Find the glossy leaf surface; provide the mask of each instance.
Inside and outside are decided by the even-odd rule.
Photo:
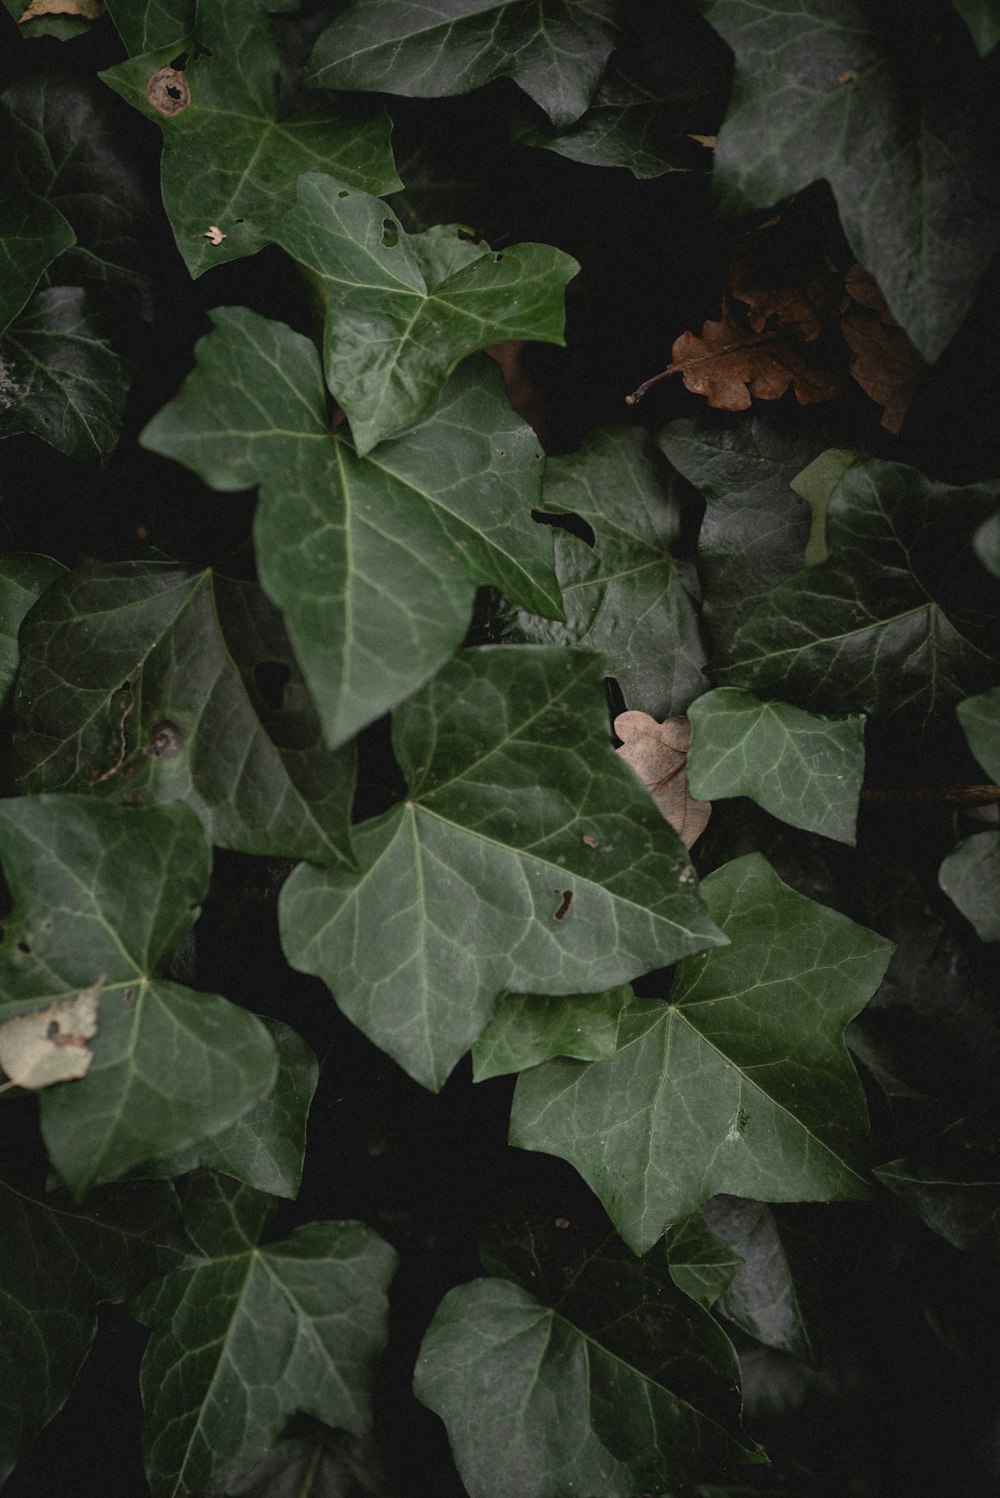
[[[981,940],[988,942],[1000,941],[1000,835],[996,831],[979,833],[962,839],[942,863],[939,875],[941,888],[974,926]]]
[[[483,1081],[493,1076],[519,1072],[555,1056],[569,1056],[583,1060],[602,1060],[614,1055],[617,1048],[622,1018],[634,997],[628,985],[604,993],[552,996],[505,994],[497,1003],[496,1012],[471,1050],[475,1081]]]

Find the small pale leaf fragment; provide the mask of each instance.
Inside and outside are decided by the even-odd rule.
[[[1,1092],[12,1085],[36,1091],[60,1081],[79,1079],[88,1071],[93,1055],[86,1041],[96,1033],[98,1002],[107,976],[103,974],[96,982],[70,999],[56,1001],[40,1010],[13,1018],[0,1024],[0,1063],[9,1080],[0,1087]]]
[[[685,715],[670,716],[659,723],[647,713],[633,710],[617,715],[613,729],[622,742],[617,752],[646,785],[663,816],[674,829],[686,847],[690,848],[707,825],[711,811],[711,802],[693,800],[688,793],[686,769],[691,732],[689,720]]]

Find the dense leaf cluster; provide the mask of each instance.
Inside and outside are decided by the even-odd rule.
[[[0,1482],[17,1495],[73,1491],[82,1429],[102,1492],[204,1498],[434,1493],[436,1498],[834,1498],[986,1491],[998,1479],[994,1359],[1000,1226],[1000,1027],[989,991],[1000,917],[1000,466],[988,326],[998,309],[997,0],[691,0],[664,7],[647,0],[78,0],[4,0],[0,126],[0,692],[4,698],[0,862],[6,883],[0,961]],[[692,352],[684,383],[626,402],[747,272],[746,238],[778,223],[767,283],[728,305],[710,354],[746,412],[707,412]],[[820,301],[849,265],[888,346],[918,350],[899,375],[855,339],[823,347]],[[668,772],[642,783],[611,730],[682,723]],[[774,381],[724,364],[749,346],[767,368],[791,309],[811,331]],[[812,368],[831,403],[803,410]]]

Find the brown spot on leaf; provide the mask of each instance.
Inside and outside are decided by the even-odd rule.
[[[184,71],[167,65],[151,74],[147,82],[147,99],[150,105],[165,117],[175,116],[187,108],[191,101],[190,91]]]
[[[181,752],[184,746],[184,736],[182,730],[175,724],[167,719],[155,724],[151,731],[149,740],[143,747],[143,753],[157,760],[170,760],[176,758]]]
[[[573,897],[573,892],[570,890],[564,890],[562,894],[561,902],[553,913],[553,920],[560,921],[565,917],[569,910]],[[560,893],[557,889],[555,893]]]

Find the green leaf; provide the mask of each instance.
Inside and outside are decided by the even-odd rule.
[[[801,567],[809,532],[807,508],[790,487],[794,477],[827,444],[808,435],[789,436],[752,413],[740,420],[707,418],[674,422],[656,433],[656,440],[672,465],[702,493],[707,506],[698,541],[698,569],[702,584],[705,620],[717,651],[724,650],[740,624],[747,618],[756,604]]]
[[[151,315],[149,237],[157,206],[141,173],[138,160],[126,151],[119,114],[126,113],[95,79],[63,71],[30,75],[4,91],[0,130],[0,147],[8,154],[17,180],[62,212],[76,234],[76,241],[44,275],[44,284],[77,285],[107,293],[102,309],[112,314],[120,302],[146,318]]]
[[[880,937],[785,887],[760,855],[749,854],[712,873],[700,886],[707,905],[732,945],[681,961],[668,1000],[647,999],[634,1010],[633,1032],[610,1061],[591,1063],[555,1060],[520,1076],[512,1108],[510,1142],[569,1159],[596,1193],[627,1243],[641,1254],[670,1226],[719,1191],[775,1201],[866,1197],[864,1168],[866,1115],[863,1093],[841,1038],[844,1025],[867,1003],[886,969],[892,946]]]
[[[987,55],[1000,40],[1000,0],[952,0],[955,8],[967,25],[977,50],[983,56]]]
[[[193,277],[212,267],[255,252],[274,237],[275,226],[294,200],[294,184],[301,173],[324,168],[352,186],[382,193],[400,188],[389,146],[390,125],[384,114],[369,120],[351,120],[323,107],[282,116],[279,107],[279,57],[267,13],[295,9],[294,0],[198,0],[193,34],[181,41],[174,37],[150,51],[100,73],[102,80],[163,129],[162,197],[180,252]],[[226,236],[218,245],[205,236],[215,226]],[[159,98],[168,114],[150,102],[150,93]],[[153,80],[158,74],[162,81],[158,95]]]
[[[21,629],[22,664],[16,695],[16,772],[25,791],[86,789],[119,800],[130,797],[150,804],[186,800],[200,816],[215,843],[243,851],[328,861],[349,860],[353,751],[329,752],[276,611],[255,585],[232,581],[208,571],[193,574],[167,563],[121,562],[87,566],[55,582]]]
[[[683,848],[631,771],[611,749],[600,682],[604,663],[589,653],[533,647],[496,647],[463,652],[395,715],[394,747],[409,788],[406,801],[354,830],[362,873],[356,877],[300,865],[281,890],[279,913],[284,950],[293,967],[322,976],[349,1018],[422,1084],[437,1089],[487,1025],[501,990],[555,994],[598,991],[722,940],[701,904]]]
[[[938,1235],[961,1250],[983,1253],[994,1259],[1000,1257],[1000,1183],[995,1160],[957,1160],[943,1166],[906,1159],[897,1159],[875,1168],[874,1173],[887,1188],[900,1198]]]
[[[129,55],[134,56],[181,41],[191,32],[196,0],[130,0],[105,0],[106,7]]]
[[[1000,781],[1000,687],[957,703],[956,713],[972,753],[995,782]]]
[[[680,534],[682,487],[646,433],[638,428],[623,428],[593,433],[575,454],[547,459],[540,507],[549,514],[581,516],[595,533],[593,546],[566,529],[555,532],[556,572],[562,591],[567,623],[549,623],[522,613],[519,625],[530,640],[548,644],[582,644],[605,652],[627,703],[660,719],[683,711],[707,686],[702,669],[706,660],[698,620],[699,585],[693,566],[671,556]]]
[[[990,831],[963,838],[942,863],[939,874],[940,887],[975,928],[983,942],[1000,942],[1000,833]]]
[[[556,1056],[569,1056],[584,1060],[605,1060],[617,1051],[621,1018],[633,999],[632,990],[626,985],[604,993],[547,996],[539,995],[504,994],[499,998],[494,1015],[472,1048],[474,1080],[480,1082],[494,1076],[518,1072]]]
[[[830,497],[846,469],[863,454],[853,449],[828,449],[791,480],[791,486],[810,506],[812,517],[809,536],[804,555],[805,566],[810,567],[826,561],[829,554],[826,542],[826,512]]]
[[[802,1305],[793,1262],[795,1243],[765,1204],[720,1194],[710,1199],[702,1209],[703,1217],[714,1236],[723,1241],[742,1261],[720,1299],[717,1310],[758,1341],[810,1363],[816,1358],[812,1334]]]
[[[190,1247],[172,1190],[161,1183],[105,1188],[92,1195],[85,1212],[73,1206],[62,1193],[48,1194],[19,1180],[0,1180],[0,1300],[4,1308],[5,1335],[0,1344],[0,1378],[5,1392],[0,1412],[0,1483],[6,1479],[20,1455],[63,1404],[71,1390],[95,1333],[97,1301],[134,1294],[149,1280],[176,1268]]]
[[[1000,679],[1000,632],[996,626],[997,584],[971,564],[971,531],[996,505],[995,489],[984,486],[954,487],[925,478],[911,467],[863,457],[846,470],[829,500],[827,518],[828,561],[801,573],[775,588],[743,625],[717,678],[764,696],[773,695],[819,711],[893,713],[907,709],[925,719],[943,705]]]
[[[471,1498],[494,1498],[500,1472],[505,1491],[527,1498],[561,1498],[570,1493],[600,1493],[601,1498],[639,1498],[668,1484],[684,1484],[696,1475],[712,1475],[735,1463],[759,1460],[673,1386],[670,1365],[647,1372],[624,1334],[616,1338],[614,1325],[589,1327],[575,1314],[553,1310],[510,1281],[493,1278],[460,1286],[444,1296],[421,1346],[413,1382],[417,1396],[444,1420],[461,1478]],[[661,1303],[646,1300],[639,1275],[631,1331],[642,1325],[643,1314],[656,1316],[662,1330],[676,1332]],[[677,1295],[693,1315],[695,1303]]]
[[[614,41],[613,4],[608,0],[449,0],[443,5],[420,0],[353,0],[320,36],[312,53],[310,82],[324,88],[379,91],[413,97],[435,97],[465,93],[499,77],[510,77],[537,102],[557,126],[566,126],[581,115],[591,102]]]
[[[115,352],[107,337],[104,318],[94,309],[82,288],[62,286],[39,291],[21,317],[9,327],[0,342],[0,439],[28,431],[76,460],[106,462],[117,445],[132,375],[131,365]]]
[[[670,1276],[678,1288],[688,1297],[707,1309],[713,1306],[725,1292],[743,1261],[739,1253],[710,1231],[701,1214],[696,1212],[692,1214],[671,1231],[667,1240]]]
[[[18,634],[22,620],[42,592],[66,570],[61,563],[47,556],[29,553],[11,553],[0,558],[0,703],[4,702],[17,672],[19,657]]]
[[[75,242],[75,231],[60,212],[43,198],[31,193],[8,190],[4,195],[2,215],[0,219],[0,334],[4,331],[24,307],[47,266]],[[0,360],[0,411],[6,406],[10,377]]]
[[[100,994],[92,1065],[79,1081],[55,1084],[40,1092],[42,1134],[54,1166],[77,1194],[227,1127],[272,1090],[276,1073],[275,1046],[260,1020],[220,997],[197,993],[155,975],[194,921],[209,878],[210,850],[198,819],[185,806],[119,809],[85,797],[35,796],[0,803],[0,854],[14,903],[0,948],[0,983],[4,1018],[37,1010],[99,984]]]
[[[410,237],[380,199],[354,189],[354,183],[313,172],[299,178],[297,202],[274,233],[278,243],[319,278],[327,301],[323,362],[328,386],[349,417],[354,443],[360,455],[413,425],[428,411],[446,378],[462,358],[497,341],[520,338],[564,344],[563,288],[580,267],[570,256],[546,244],[517,244],[495,254],[482,242],[472,243],[459,225],[443,225]]]
[[[1000,577],[1000,511],[992,516],[980,526],[974,537],[974,545],[977,555],[982,562],[995,576]]]
[[[387,1289],[396,1265],[395,1251],[359,1222],[316,1222],[298,1228],[284,1240],[259,1245],[254,1235],[235,1227],[228,1248],[150,1286],[130,1308],[153,1333],[139,1374],[146,1416],[144,1446],[147,1473],[153,1496],[202,1492],[249,1471],[266,1453],[297,1410],[360,1436],[368,1427],[375,1363],[386,1337]],[[225,1214],[234,1184],[217,1178],[218,1214]]]
[[[740,795],[748,796],[773,815],[790,824],[852,845],[864,772],[864,719],[860,717],[826,718],[777,701],[760,701],[738,688],[719,688],[699,698],[689,710],[692,733],[687,769],[689,791],[695,797],[712,801]]]
[[[259,1465],[244,1477],[225,1487],[225,1498],[394,1498],[388,1478],[372,1438],[355,1439],[342,1432],[321,1427],[307,1436],[291,1436],[280,1441]]]
[[[344,439],[330,435],[318,356],[306,338],[243,309],[219,309],[212,315],[217,330],[197,345],[197,367],[178,396],[144,429],[143,445],[184,462],[220,490],[241,489],[256,481],[262,486],[254,537],[262,583],[282,612],[329,742],[340,744],[419,687],[453,654],[467,631],[477,584],[492,582],[525,607],[552,615],[561,612],[560,592],[552,568],[551,532],[530,518],[541,492],[541,456],[530,428],[510,411],[499,371],[491,359],[479,359],[453,374],[431,414],[416,430],[361,459]]]
[[[202,1167],[228,1175],[257,1191],[294,1200],[299,1190],[306,1139],[306,1121],[318,1078],[318,1064],[312,1051],[297,1032],[279,1021],[265,1018],[263,1022],[274,1040],[278,1063],[277,1077],[271,1092],[225,1130],[202,1140],[184,1152],[142,1166],[142,1175],[174,1177]]]
[[[845,233],[857,260],[875,276],[894,316],[928,362],[938,359],[972,306],[980,278],[997,245],[996,211],[990,200],[995,164],[988,130],[977,131],[975,90],[990,86],[976,73],[962,79],[961,108],[955,106],[955,79],[944,73],[947,85],[935,80],[931,41],[918,22],[901,21],[894,36],[862,0],[808,0],[776,7],[767,0],[708,0],[707,18],[736,54],[731,104],[718,138],[713,178],[717,204],[725,214],[739,215],[770,206],[823,178],[832,187]],[[917,57],[904,67],[903,45]]]

